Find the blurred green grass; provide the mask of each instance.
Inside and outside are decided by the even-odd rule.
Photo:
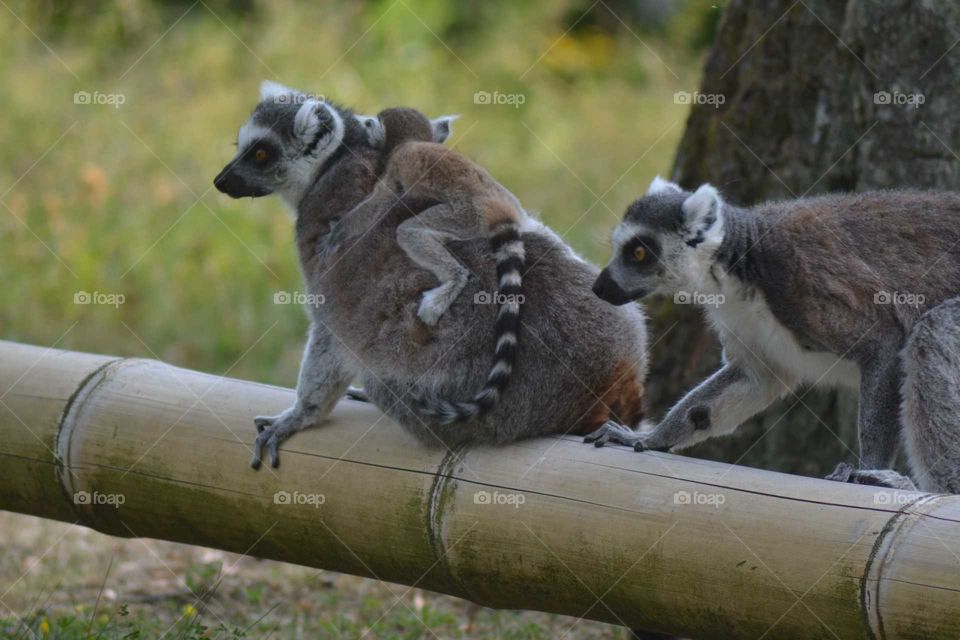
[[[260,79],[275,79],[371,113],[392,104],[412,105],[431,114],[460,113],[453,143],[493,173],[585,256],[599,262],[607,256],[607,234],[626,205],[643,190],[653,174],[668,170],[689,107],[673,104],[673,92],[696,88],[698,56],[687,45],[709,4],[693,3],[662,33],[623,29],[618,33],[566,30],[562,18],[579,3],[475,3],[383,1],[363,3],[159,3],[131,0],[65,16],[43,3],[14,2],[0,12],[0,80],[5,144],[0,146],[0,239],[4,303],[0,309],[0,338],[103,353],[157,357],[187,367],[293,386],[306,323],[301,309],[273,304],[273,292],[300,289],[289,218],[278,199],[232,201],[211,189],[211,179],[232,154],[236,130],[254,105]],[[121,307],[73,304],[77,291],[124,294]],[[477,90],[524,95],[522,107],[474,104]],[[77,91],[124,96],[122,106],[74,104]]]
[[[301,290],[290,217],[277,199],[232,201],[212,190],[211,179],[232,156],[236,130],[256,103],[259,81],[270,78],[370,113],[389,105],[412,105],[430,114],[460,113],[452,143],[489,170],[584,256],[600,263],[608,254],[607,235],[628,203],[643,192],[654,174],[668,171],[690,107],[673,103],[673,93],[696,89],[706,31],[719,12],[712,1],[690,0],[663,25],[622,18],[609,10],[630,4],[625,0],[604,5],[569,0],[553,3],[465,2],[397,0],[315,3],[239,0],[91,3],[7,1],[0,8],[0,109],[4,119],[0,159],[0,339],[102,353],[157,358],[186,367],[293,387],[307,322],[297,306],[273,304],[275,292]],[[320,623],[343,619],[351,638],[376,621],[392,599],[383,589],[371,596],[370,582],[343,576],[342,602],[319,600]],[[543,615],[485,612],[473,637],[549,637],[570,627],[566,619]],[[58,581],[58,567],[40,562],[7,598],[26,616],[40,586]],[[443,620],[434,626],[446,637],[462,637],[463,602],[428,595]],[[58,556],[106,557],[115,541],[100,535],[81,550],[72,532],[59,547]],[[426,637],[424,628],[401,608],[383,620],[391,637]],[[523,95],[520,107],[474,103],[477,91]],[[76,92],[124,96],[121,106],[74,103]],[[120,306],[74,303],[79,292],[123,295]],[[240,599],[230,624],[253,623],[264,609]],[[170,600],[144,615],[176,620],[180,604]],[[66,598],[90,608],[96,595],[67,588]],[[303,637],[303,622],[295,622],[276,637]],[[44,553],[38,534],[35,549],[25,547],[7,557]],[[35,526],[50,536],[60,524],[42,522]],[[10,566],[0,581],[15,580],[20,570]],[[613,628],[583,623],[585,634]],[[104,567],[83,566],[82,576],[95,575]],[[339,623],[323,636],[341,637]],[[355,603],[374,597],[366,610]]]

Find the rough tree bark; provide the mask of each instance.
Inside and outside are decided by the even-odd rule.
[[[694,106],[676,157],[673,178],[689,189],[707,181],[717,186],[728,199],[739,204],[835,191],[856,191],[904,186],[959,189],[960,118],[954,113],[960,101],[960,5],[950,0],[772,0],[765,2],[730,0],[706,64],[701,93],[725,96],[719,109],[707,104]],[[807,475],[824,475],[840,460],[856,459],[856,398],[851,394],[799,391],[800,401],[794,395],[742,428],[738,436],[709,442],[691,451],[693,455]],[[655,338],[665,335],[654,349],[650,389],[654,409],[661,411],[718,364],[719,347],[697,311],[667,302],[650,308]]]

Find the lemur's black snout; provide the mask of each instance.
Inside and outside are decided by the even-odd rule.
[[[218,174],[214,180],[214,186],[221,192],[231,197],[236,198],[242,197],[245,186],[244,181],[227,167]]]
[[[271,194],[270,190],[250,184],[229,165],[227,166],[217,176],[214,180],[214,186],[221,192],[233,198],[252,197],[259,197]]]
[[[621,306],[635,299],[619,285],[609,274],[608,269],[603,269],[592,287],[593,293],[603,300],[617,306]]]

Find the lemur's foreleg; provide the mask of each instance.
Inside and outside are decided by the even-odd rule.
[[[593,442],[599,447],[609,441],[632,446],[637,450],[664,450],[685,448],[711,437],[731,433],[746,420],[766,408],[777,398],[791,390],[767,371],[748,373],[736,365],[727,363],[681,399],[655,428],[649,431],[634,431],[616,423],[608,423],[585,438],[585,442]]]
[[[403,222],[397,229],[397,239],[400,246],[417,265],[433,273],[440,280],[440,285],[424,293],[418,311],[419,318],[428,325],[434,325],[462,291],[469,279],[469,272],[450,252],[445,245],[447,241],[467,238],[476,234],[477,230],[458,228],[456,224],[462,225],[466,216],[459,215],[450,205],[438,204]]]
[[[278,446],[296,432],[316,425],[328,415],[349,385],[351,377],[344,369],[332,346],[334,338],[324,326],[315,322],[311,327],[300,370],[295,404],[280,414],[272,417],[259,416],[254,420],[258,433],[255,443],[251,465],[255,470],[261,466],[261,450],[266,446],[273,468],[279,465]]]

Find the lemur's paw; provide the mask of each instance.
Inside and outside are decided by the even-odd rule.
[[[608,421],[602,425],[599,429],[585,436],[584,443],[592,443],[597,447],[602,447],[608,443],[621,444],[635,447],[642,442],[642,435],[626,426],[613,421]]]
[[[442,315],[446,312],[449,307],[449,303],[443,293],[445,292],[434,289],[424,293],[417,314],[421,321],[430,326],[435,326]]]
[[[852,464],[845,462],[841,462],[836,467],[833,472],[826,476],[825,477],[826,480],[846,483],[851,481],[851,476],[855,470],[855,468]]]
[[[271,466],[275,468],[279,467],[278,447],[285,440],[298,431],[310,426],[301,414],[290,410],[274,417],[258,416],[253,420],[258,433],[254,446],[254,451],[250,466],[254,469],[259,469],[262,463],[261,452],[265,445],[270,457]]]
[[[909,491],[916,491],[917,489],[911,479],[893,470],[868,470],[856,469],[851,463],[840,463],[832,473],[825,478],[828,480]]]
[[[345,396],[346,398],[362,402],[370,402],[369,397],[363,388],[353,387],[352,386],[347,389]]]

